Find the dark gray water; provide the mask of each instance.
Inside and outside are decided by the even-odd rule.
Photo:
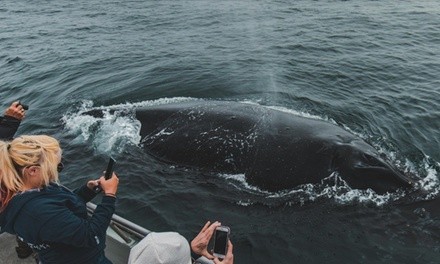
[[[436,1],[276,1],[262,0],[222,1],[108,1],[101,0],[55,1],[7,0],[0,3],[0,93],[3,107],[18,98],[31,106],[28,115],[20,130],[21,134],[47,133],[58,137],[63,145],[66,168],[61,177],[62,182],[72,188],[100,174],[105,167],[107,155],[112,154],[118,159],[117,171],[121,180],[118,213],[154,231],[179,231],[190,240],[207,220],[220,220],[231,227],[236,263],[440,263],[440,253],[439,147],[440,113],[440,3]],[[336,124],[365,139],[401,167],[422,177],[417,189],[404,193],[383,195],[337,186],[305,186],[279,193],[267,193],[247,184],[243,175],[209,175],[160,163],[144,153],[139,146],[138,122],[111,114],[102,120],[78,116],[80,110],[103,106],[128,109],[196,98],[228,100],[261,104],[299,115],[322,119]]]

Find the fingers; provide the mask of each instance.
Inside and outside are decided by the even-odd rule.
[[[117,183],[118,185],[119,183],[119,179],[117,175],[113,172],[112,177],[108,180],[114,179]]]
[[[87,182],[87,187],[92,190],[99,185],[99,180],[91,180]]]
[[[205,240],[206,244],[208,244],[207,242],[211,239],[212,235],[213,235],[216,228],[221,225],[221,223],[217,221],[209,225],[210,222],[208,221],[207,225],[206,223],[205,225],[200,233],[203,238],[204,242]]]
[[[213,259],[214,257],[213,255],[209,253],[207,248],[210,240],[216,228],[221,225],[221,223],[217,221],[213,223],[210,222],[212,221],[207,221],[195,238],[190,243],[192,251],[200,255],[202,255],[208,258],[209,259]]]
[[[113,173],[112,177],[107,180],[106,180],[104,176],[101,176],[99,179],[99,183],[101,187],[105,193],[110,192],[108,193],[116,194],[119,183],[119,179],[115,173]]]
[[[114,179],[115,181],[119,181],[119,179],[116,173],[113,172],[112,176],[108,179],[106,180],[104,175],[99,178],[98,181],[110,181]],[[104,172],[105,174],[105,171]]]
[[[22,105],[21,105],[19,101],[15,101],[17,102],[13,102],[10,107],[11,108],[13,108],[17,110],[17,111],[24,112],[25,110]]]
[[[218,221],[215,222],[211,225],[209,227],[207,233],[209,235],[209,239],[211,238],[214,232],[217,227],[221,226],[221,223]]]
[[[211,223],[212,222],[208,221],[207,222],[204,226],[201,231],[203,232],[208,228]]]
[[[91,185],[91,186],[95,186],[99,185],[99,180],[92,180],[87,183]]]
[[[232,240],[228,240],[228,248],[227,255],[232,255],[233,249],[233,245],[231,241]]]
[[[15,101],[17,102],[13,102],[10,107],[7,108],[4,114],[5,116],[9,116],[15,118],[19,120],[22,120],[25,116],[25,110],[19,102],[20,101]]]
[[[211,224],[211,223],[209,220],[204,226],[200,232],[200,234],[205,234],[203,235],[208,236],[210,237],[217,226],[218,226],[222,225],[217,221]]]

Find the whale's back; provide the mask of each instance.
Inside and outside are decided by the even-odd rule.
[[[141,133],[143,146],[148,153],[166,162],[170,162],[185,166],[191,166],[230,173],[244,172],[246,160],[256,141],[260,136],[261,123],[266,111],[262,108],[251,105],[222,102],[211,103],[189,102],[185,103],[155,106],[136,110],[136,117],[142,122]]]
[[[136,116],[142,123],[141,133],[143,147],[149,154],[165,162],[188,167],[194,167],[212,172],[229,173],[244,173],[249,183],[271,191],[286,189],[306,183],[316,183],[338,171],[354,186],[365,188],[377,186],[375,178],[385,178],[394,185],[392,189],[407,185],[393,165],[381,160],[378,151],[358,137],[335,125],[321,120],[307,118],[257,105],[232,102],[208,101],[195,101],[147,107],[136,110]],[[376,157],[381,163],[380,168],[368,162],[367,156]],[[386,186],[377,189],[381,191],[387,190]],[[363,165],[361,174],[357,167]],[[363,179],[362,174],[372,179]],[[390,181],[395,178],[400,178],[395,181]]]

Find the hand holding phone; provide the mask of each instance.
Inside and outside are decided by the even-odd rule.
[[[228,248],[228,244],[230,232],[230,228],[226,226],[220,226],[215,229],[214,238],[214,244],[213,255],[216,257],[221,258],[225,258]]]
[[[111,157],[110,156],[109,161],[107,167],[105,171],[104,179],[105,178],[107,180],[111,178],[113,174],[113,170],[114,164],[117,162]],[[94,192],[97,193],[101,192],[102,190],[101,186],[97,186],[94,188]]]

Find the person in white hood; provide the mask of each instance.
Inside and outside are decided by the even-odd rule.
[[[134,247],[132,248],[130,252],[128,264],[192,264],[193,260],[191,256],[191,249],[198,256],[202,255],[209,259],[213,259],[215,264],[233,264],[232,243],[229,241],[228,251],[225,259],[221,260],[212,256],[207,249],[209,241],[211,238],[216,227],[221,225],[218,221],[212,224],[208,221],[202,229],[200,233],[196,236],[191,243],[191,248],[187,240],[179,234],[175,232],[152,232],[149,234]]]

